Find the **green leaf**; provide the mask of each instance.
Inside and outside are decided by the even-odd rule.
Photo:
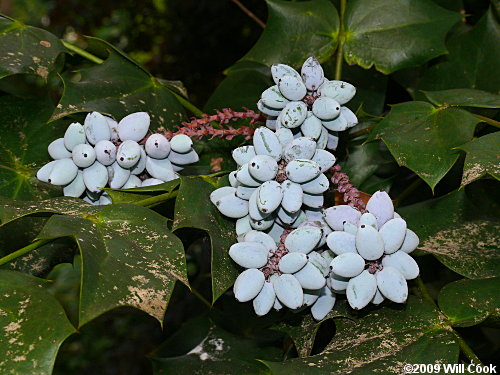
[[[491,8],[471,30],[452,37],[447,43],[449,54],[443,61],[427,69],[421,81],[417,83],[417,88],[425,90],[440,90],[458,88],[469,88],[485,90],[497,93],[500,86],[500,75],[491,73],[500,70],[500,27]]]
[[[268,18],[265,29],[256,44],[242,59],[258,62],[268,66],[279,63],[289,64],[293,67],[301,65],[309,56],[313,55],[322,61],[332,55],[337,45],[339,21],[337,11],[329,0],[314,0],[299,2],[292,2],[281,0],[267,0],[268,8]]]
[[[500,317],[500,312],[498,308],[500,304],[500,295],[498,292],[500,288],[500,278],[491,278],[493,279],[475,280],[460,280],[446,285],[440,292],[438,298],[438,303],[441,310],[451,321],[453,326],[462,327],[468,327],[479,324],[488,318],[492,318],[498,320]]]
[[[203,178],[197,177],[181,177],[181,184],[176,201],[173,231],[183,228],[196,228],[206,231],[211,240],[212,297],[213,303],[229,288],[233,285],[238,273],[235,263],[231,259],[228,254],[229,247],[236,242],[236,235],[234,227],[235,222],[223,216],[209,200],[210,193],[215,189],[214,185]]]
[[[2,116],[0,116],[0,159],[0,191],[2,195],[16,199],[41,199],[61,194],[60,188],[39,181],[35,176],[37,169],[50,160],[47,148],[51,141],[62,135],[54,123],[46,124],[54,108],[48,95],[36,99],[18,98],[6,95],[0,97],[0,108],[2,108]]]
[[[339,23],[337,11],[329,0],[315,0],[296,2],[280,0],[267,0],[268,10],[268,17],[265,29],[257,42],[243,58],[226,71],[227,76],[217,88],[204,107],[206,111],[211,111],[216,108],[229,107],[235,109],[246,107],[256,110],[256,104],[262,92],[271,85],[270,68],[272,64],[283,63],[288,64],[296,68],[302,65],[309,56],[313,55],[321,61],[324,61],[333,54],[338,42],[338,31]]]
[[[79,301],[81,277],[81,256],[75,255],[73,263],[61,263],[55,266],[47,276],[47,279],[52,281],[52,282],[47,289],[60,302],[73,325],[78,326]]]
[[[452,26],[456,22],[462,17],[460,14],[446,10],[427,0],[381,0],[377,1],[363,0],[349,0],[345,14],[346,42],[344,48],[344,57],[349,64],[357,64],[365,68],[369,68],[373,65],[381,72],[388,74],[400,69],[413,66],[418,66],[433,58],[446,53],[445,36]]]
[[[486,91],[471,89],[450,89],[452,90],[430,91],[423,91],[424,94],[430,102],[437,106],[460,106],[469,107],[492,108],[500,108],[500,95],[494,94]]]
[[[379,149],[379,142],[375,142],[358,144],[351,142],[348,152],[348,158],[340,165],[350,178],[351,183],[358,188],[375,174],[380,165],[386,162],[382,156]]]
[[[320,322],[316,321],[308,310],[306,315],[301,315],[294,313],[289,313],[287,317],[283,318],[283,321],[272,328],[278,331],[288,334],[293,340],[300,358],[309,356],[314,345],[317,333],[324,321],[338,317],[353,318],[352,314],[353,310],[349,307],[346,299],[341,300],[337,300],[332,311]]]
[[[257,110],[256,104],[259,99],[262,92],[271,85],[270,70],[269,68],[261,64],[253,62],[245,62],[243,63],[238,63],[228,70],[227,76],[216,89],[212,94],[204,107],[205,111],[211,112],[215,109],[228,108],[239,110],[245,107],[250,109]]]
[[[113,116],[118,120],[131,113],[139,111],[146,111],[151,115],[151,130],[162,126],[170,128],[181,123],[186,117],[184,109],[171,91],[150,74],[114,47],[103,40],[88,37],[89,43],[96,48],[104,49],[108,54],[106,60],[101,64],[65,73],[61,76],[64,84],[64,92],[52,116],[51,121],[76,113],[96,111]]]
[[[110,195],[114,204],[125,203],[136,203],[143,200],[157,196],[160,194],[166,194],[170,193],[173,198],[175,195],[174,191],[180,184],[180,179],[176,179],[161,184],[149,186],[130,189],[115,189],[107,188],[103,189]],[[165,200],[169,199],[166,196]]]
[[[459,152],[452,149],[472,139],[475,128],[479,120],[468,112],[461,109],[452,107],[446,108],[437,108],[426,102],[415,101],[398,104],[393,106],[390,112],[373,130],[370,135],[369,140],[382,139],[387,146],[399,165],[407,167],[416,173],[433,189],[452,167],[459,157]]]
[[[75,331],[65,314],[63,309],[54,297],[43,288],[49,283],[44,279],[39,279],[17,272],[0,270],[0,288],[2,295],[0,302],[0,325],[2,333],[0,337],[0,373],[7,375],[25,374],[42,375],[51,373],[58,350],[63,341]]]
[[[348,65],[344,62],[342,70],[342,80],[351,83],[356,86],[356,95],[345,105],[355,112],[361,107],[363,110],[372,115],[381,115],[384,109],[384,105],[386,96],[388,77],[374,69],[364,69],[355,65]],[[333,65],[330,71],[334,71]]]
[[[79,248],[82,258],[82,277],[79,318],[80,326],[109,310],[119,306],[132,306],[144,311],[155,318],[161,323],[176,280],[188,285],[184,252],[181,241],[168,230],[168,220],[155,212],[139,206],[126,204],[103,206],[92,206],[78,199],[58,198],[47,201],[33,202],[4,201],[0,203],[0,214],[3,224],[16,218],[34,213],[45,212],[63,214],[51,216],[36,239],[74,238]]]
[[[500,276],[500,249],[498,248],[500,228],[495,211],[499,208],[494,205],[495,199],[490,192],[482,190],[470,193],[470,198],[463,189],[441,197],[401,208],[397,211],[404,217],[408,225],[420,238],[419,250],[432,254],[442,263],[455,272],[468,278],[477,279]],[[475,200],[480,199],[480,194],[487,198],[485,202]]]
[[[403,306],[390,305],[379,308],[356,321],[352,321],[345,319],[336,319],[336,333],[334,338],[321,354],[309,357],[289,360],[284,362],[274,362],[264,361],[274,375],[297,374],[310,375],[339,374],[405,373],[403,367],[404,363],[424,363],[428,364],[443,363],[457,363],[459,348],[454,335],[442,322],[439,312],[435,310],[432,304],[414,297],[410,296],[407,303]]]
[[[56,60],[60,54],[67,51],[59,39],[54,35],[47,31],[37,28],[25,25],[18,21],[5,16],[0,15],[0,79],[7,76],[15,74],[33,74],[42,77],[46,82],[50,73],[55,70]]]
[[[219,375],[234,374],[236,370],[242,374],[265,374],[265,367],[254,359],[259,358],[276,359],[277,353],[282,351],[265,345],[270,341],[264,337],[260,340],[241,337],[223,329],[208,320],[206,316],[202,316],[184,324],[174,337],[162,344],[161,351],[156,353],[153,359],[154,375],[185,374],[202,375],[206,374]],[[179,356],[179,345],[177,341],[181,341],[180,347],[186,351]],[[198,342],[192,343],[194,338],[198,338]],[[160,358],[162,354],[169,357]],[[200,332],[205,334],[201,337]],[[186,346],[191,343],[191,347]]]
[[[467,153],[465,161],[461,185],[466,185],[480,178],[486,174],[489,174],[496,179],[500,181],[500,162],[498,154],[498,150],[500,146],[500,132],[495,132],[473,140],[456,148],[463,150]]]

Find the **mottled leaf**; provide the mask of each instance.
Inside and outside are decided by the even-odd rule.
[[[0,302],[0,327],[1,331],[0,340],[0,373],[7,375],[29,374],[34,375],[45,375],[51,373],[58,350],[63,341],[70,335],[76,331],[68,320],[62,307],[58,302],[44,287],[49,283],[45,280],[40,279],[17,272],[12,271],[0,270],[0,288],[2,295]]]
[[[442,322],[441,316],[430,303],[410,296],[407,303],[402,306],[388,305],[368,313],[363,317],[356,321],[344,319],[336,319],[336,335],[322,353],[310,357],[294,359],[283,362],[274,362],[264,361],[274,375],[300,374],[305,375],[342,374],[369,374],[373,373],[404,374],[409,373],[403,366],[407,363],[423,363],[427,364],[448,363],[457,363],[459,347],[454,335]]]
[[[447,267],[459,274],[472,279],[479,279],[500,276],[500,250],[498,246],[499,242],[500,227],[497,216],[498,210],[494,203],[495,199],[489,191],[477,191],[466,194],[466,190],[455,191],[437,199],[433,199],[398,209],[398,211],[406,220],[409,228],[416,232],[420,239],[419,250],[432,254]],[[480,195],[486,196],[486,201],[480,201]]]
[[[452,90],[430,91],[423,91],[424,94],[430,102],[437,106],[460,106],[469,107],[492,108],[500,108],[500,95],[494,94],[486,91],[471,89],[450,89]]]
[[[88,38],[89,42],[97,48],[104,49],[109,55],[103,63],[73,71],[65,72],[61,77],[64,84],[64,92],[52,116],[51,121],[76,113],[96,111],[113,116],[118,120],[131,113],[139,111],[147,111],[151,117],[151,130],[162,126],[170,128],[181,123],[186,117],[183,107],[170,90],[132,60],[111,45],[104,41],[96,38]]]
[[[168,220],[155,212],[139,206],[126,204],[103,206],[92,206],[78,199],[58,198],[47,201],[34,202],[2,201],[0,205],[0,217],[3,223],[33,213],[45,212],[63,214],[51,216],[37,238],[46,239],[69,237],[75,240],[82,256],[82,289],[80,299],[79,324],[80,326],[109,310],[119,306],[131,306],[142,310],[154,317],[161,323],[171,294],[177,279],[188,286],[184,253],[181,241],[168,230]]]
[[[204,178],[196,177],[181,177],[181,183],[175,206],[175,213],[173,230],[177,230],[183,228],[196,228],[206,231],[210,237],[211,241],[212,298],[214,302],[229,288],[233,285],[238,273],[235,264],[231,259],[228,254],[229,247],[236,242],[235,222],[223,216],[209,200],[210,193],[216,188]]]
[[[288,334],[293,340],[298,353],[300,357],[305,357],[309,356],[314,345],[317,333],[324,321],[338,317],[353,318],[352,311],[348,305],[346,299],[337,300],[332,311],[320,322],[316,321],[308,310],[306,315],[300,315],[292,313],[288,314],[281,322],[272,328],[278,331]]]
[[[430,0],[381,0],[377,1],[363,0],[349,0],[345,15],[346,41],[344,48],[344,57],[349,64],[357,64],[365,68],[375,65],[376,69],[387,74],[406,67],[417,66],[435,57],[446,53],[445,36],[452,26],[456,22],[462,17],[460,14],[448,11],[438,6]]]
[[[47,31],[37,28],[25,25],[18,21],[5,16],[0,15],[0,79],[7,76],[15,74],[33,74],[42,77],[46,82],[50,73],[55,70],[56,60],[60,54],[67,51],[59,39],[54,35]]]
[[[266,338],[256,339],[245,338],[227,331],[213,324],[205,317],[201,317],[185,324],[174,336],[181,341],[181,348],[185,349],[187,343],[191,342],[190,338],[195,337],[199,339],[196,346],[189,348],[187,353],[177,354],[179,350],[178,343],[171,339],[164,343],[160,352],[155,353],[153,360],[154,375],[169,375],[174,373],[200,375],[210,374],[215,375],[221,375],[232,374],[236,372],[243,374],[265,374],[265,367],[254,358],[278,359],[281,350],[273,347],[266,347]],[[161,358],[160,354],[167,354],[168,357]],[[206,335],[200,337],[200,332]]]
[[[0,121],[0,194],[15,199],[41,199],[61,194],[60,188],[39,181],[35,176],[37,170],[45,163],[51,160],[46,147],[55,139],[63,135],[54,123],[46,124],[54,107],[48,95],[35,99],[19,98],[12,96],[0,96],[0,103],[1,112]]]
[[[433,189],[452,167],[459,157],[459,151],[452,148],[459,146],[472,139],[475,128],[479,120],[468,112],[459,108],[451,107],[436,108],[429,103],[416,101],[398,104],[393,106],[390,113],[374,128],[370,135],[369,140],[382,139],[387,146],[399,165],[407,167],[416,173]]]
[[[500,181],[500,157],[499,153],[500,145],[500,132],[495,132],[473,140],[458,147],[460,149],[466,152],[466,156],[461,184],[466,185],[488,174]]]
[[[441,310],[451,321],[453,326],[463,327],[467,327],[479,324],[488,318],[498,321],[500,318],[500,295],[498,292],[500,289],[500,278],[493,278],[481,280],[468,280],[464,279],[446,285],[440,292],[438,298],[438,303]]]

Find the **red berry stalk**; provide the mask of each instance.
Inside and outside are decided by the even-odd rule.
[[[362,213],[366,212],[366,207],[365,203],[361,198],[361,192],[353,186],[347,174],[341,171],[341,166],[337,164],[329,170],[332,172],[331,182],[337,185],[336,191],[343,195],[343,200],[349,205],[357,209]]]
[[[243,119],[250,119],[250,125],[260,122],[264,122],[267,118],[261,114],[246,108],[244,112],[239,112],[225,107],[222,111],[217,110],[215,115],[204,114],[199,118],[194,118],[188,122],[183,122],[176,132],[163,129],[163,134],[169,139],[178,134],[183,134],[198,139],[209,136],[211,140],[216,137],[230,140],[236,136],[245,136],[245,139],[250,139],[255,130],[255,127],[246,126],[242,126],[235,128],[227,124],[231,121],[235,121]],[[216,128],[210,125],[212,122],[218,122],[221,128]]]

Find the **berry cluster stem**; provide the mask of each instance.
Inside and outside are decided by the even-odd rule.
[[[185,122],[175,132],[163,129],[163,134],[169,139],[178,134],[182,134],[199,139],[205,136],[209,136],[211,140],[213,137],[223,138],[230,140],[236,136],[242,135],[249,140],[255,131],[255,128],[251,126],[242,126],[235,128],[227,124],[231,121],[235,121],[243,119],[250,119],[250,125],[265,121],[266,117],[252,110],[245,108],[245,111],[235,111],[229,108],[225,108],[221,111],[217,110],[216,114],[212,115],[206,114],[202,114],[200,118],[193,118],[191,121]],[[221,128],[216,128],[210,124],[214,122],[218,122]]]
[[[260,269],[264,274],[266,278],[273,274],[280,274],[279,269],[279,263],[282,257],[290,252],[286,248],[284,244],[287,236],[293,230],[289,229],[285,229],[282,234],[280,238],[280,242],[277,246],[277,249],[271,252],[271,256],[268,258],[268,262],[265,266]]]
[[[338,164],[331,168],[332,175],[331,179],[332,183],[337,185],[336,191],[343,194],[343,200],[349,205],[353,207],[358,209],[362,213],[366,212],[366,207],[364,202],[360,197],[360,191],[353,186],[347,174],[341,171],[341,166]]]

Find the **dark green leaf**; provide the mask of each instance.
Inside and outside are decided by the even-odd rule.
[[[72,237],[77,242],[82,256],[82,290],[80,300],[79,322],[80,326],[107,311],[119,306],[132,306],[144,311],[154,317],[161,323],[176,280],[188,285],[184,252],[181,241],[169,231],[167,219],[152,211],[139,206],[126,204],[103,206],[92,206],[78,199],[57,198],[49,201],[33,202],[3,201],[0,207],[0,217],[4,223],[29,214],[43,212],[58,213],[64,215],[54,215],[49,219],[40,233],[37,239],[51,239],[63,237]]]
[[[47,289],[60,302],[73,325],[78,326],[79,304],[81,276],[81,256],[78,255],[74,257],[74,263],[61,263],[55,266],[47,276],[47,279],[52,280]]]
[[[377,170],[384,160],[379,151],[379,142],[370,142],[372,143],[355,144],[351,144],[348,150],[349,155],[345,162],[341,163],[343,169],[350,178],[351,182],[354,186],[359,187],[371,177]]]
[[[131,113],[139,111],[146,111],[151,115],[151,130],[162,126],[170,128],[181,123],[186,117],[184,109],[171,91],[143,69],[111,45],[101,39],[89,38],[89,42],[105,49],[109,54],[106,60],[101,64],[71,72],[63,73],[62,78],[64,85],[63,95],[52,116],[51,121],[76,113],[96,111],[113,116],[118,120]]]
[[[51,141],[62,135],[54,123],[46,124],[54,108],[47,93],[44,97],[34,99],[18,98],[11,96],[0,96],[0,106],[2,113],[0,121],[0,194],[16,199],[41,199],[61,194],[60,188],[39,181],[35,176],[37,169],[50,160],[47,148]]]
[[[446,53],[445,36],[452,26],[456,22],[462,17],[460,14],[448,11],[427,0],[381,0],[377,1],[363,0],[349,0],[345,14],[346,42],[344,48],[344,57],[349,64],[357,64],[365,68],[369,68],[373,65],[381,72],[388,74],[400,69],[412,66],[417,66],[435,57]]]
[[[486,174],[489,174],[498,180],[500,180],[500,162],[498,154],[498,151],[500,147],[500,132],[495,132],[473,140],[458,147],[460,149],[467,153],[465,161],[462,179],[462,185],[466,185],[480,178]]]
[[[383,113],[386,94],[388,77],[373,69],[366,70],[358,66],[352,65],[351,66],[344,63],[342,71],[342,80],[353,84],[356,88],[356,94],[353,99],[349,101],[346,105],[354,111],[357,111],[359,107],[371,115],[379,115]]]
[[[177,354],[175,357],[171,356],[164,358],[153,358],[154,375],[180,374],[221,375],[233,374],[237,372],[243,374],[265,374],[265,367],[254,358],[261,358],[276,359],[277,348],[265,347],[265,337],[261,340],[254,340],[235,335],[213,324],[205,317],[200,317],[184,325],[175,337],[181,340],[181,347],[186,348],[186,344],[193,341],[189,339],[194,336],[200,340],[190,347],[191,350],[183,355],[178,355],[178,344],[171,339],[162,345],[162,353]],[[198,330],[206,333],[201,338]],[[191,334],[190,338],[186,335]]]
[[[500,228],[498,221],[493,215],[497,215],[494,204],[495,200],[488,191],[481,191],[471,194],[472,200],[463,189],[439,198],[419,203],[399,209],[398,211],[407,221],[408,227],[417,233],[420,239],[419,249],[434,255],[441,262],[446,266],[459,274],[472,279],[479,279],[500,276],[500,249],[498,249]],[[486,202],[475,202],[482,193],[486,198]]]
[[[481,280],[460,280],[446,285],[440,292],[438,299],[438,304],[442,311],[451,321],[453,326],[467,327],[479,324],[489,317],[498,320],[500,317],[500,312],[498,307],[500,304],[500,295],[498,292],[500,289],[500,278],[492,278]]]
[[[103,189],[108,193],[112,199],[114,204],[125,203],[133,203],[162,194],[172,193],[180,184],[180,179],[177,179],[157,185],[136,188],[130,189],[111,189],[109,188]],[[173,193],[171,197],[175,196]],[[169,198],[165,198],[166,201]]]
[[[293,313],[289,313],[287,317],[283,318],[283,321],[272,328],[275,330],[286,333],[291,337],[294,342],[298,353],[300,357],[305,357],[309,356],[313,347],[316,337],[316,335],[322,323],[327,320],[339,317],[352,318],[352,310],[348,305],[346,299],[337,300],[332,311],[320,322],[316,321],[308,310],[306,315],[300,315]]]
[[[231,259],[228,254],[229,247],[236,242],[235,225],[234,221],[224,217],[209,200],[210,193],[215,189],[214,185],[203,178],[197,177],[181,177],[181,184],[176,201],[174,223],[173,230],[184,228],[194,228],[201,229],[207,232],[211,240],[212,298],[214,302],[229,288],[233,285],[238,273],[235,263]]]
[[[49,283],[44,280],[13,271],[0,270],[0,288],[2,295],[0,302],[0,325],[2,333],[0,337],[0,374],[51,374],[58,349],[64,340],[75,331],[65,314],[63,309],[54,297],[43,288]]]
[[[260,38],[250,51],[238,62],[226,71],[227,76],[211,96],[204,107],[206,111],[226,107],[237,109],[244,107],[256,109],[256,104],[262,92],[271,85],[270,68],[271,64],[284,63],[297,68],[312,54],[322,62],[332,55],[337,45],[338,29],[339,22],[337,11],[329,0],[314,0],[298,2],[293,2],[281,0],[267,0],[268,8],[268,19],[264,30]]]
[[[342,374],[370,374],[374,373],[403,374],[407,372],[403,369],[404,363],[424,363],[428,364],[443,363],[457,363],[459,348],[454,335],[447,327],[443,325],[439,314],[432,305],[411,295],[406,305],[398,306],[391,305],[380,308],[354,322],[346,319],[336,319],[336,335],[332,341],[321,354],[309,357],[280,362],[264,362],[271,370],[274,375],[297,374],[305,375]]]
[[[416,101],[398,104],[392,107],[390,112],[375,128],[370,135],[369,140],[382,139],[387,146],[399,165],[406,166],[417,174],[433,189],[451,168],[459,157],[459,152],[453,148],[459,146],[472,139],[475,128],[479,120],[468,112],[454,107],[437,109],[429,103]]]
[[[480,89],[497,93],[500,86],[500,75],[493,73],[500,71],[500,27],[491,8],[470,31],[452,37],[447,43],[449,54],[444,60],[428,69],[423,78],[417,85],[418,89],[431,90],[440,90],[458,88],[467,88]]]
[[[450,89],[452,90],[432,91],[423,91],[424,94],[430,102],[437,106],[461,106],[470,107],[493,108],[500,108],[500,95],[480,90],[470,89]]]
[[[268,18],[265,29],[254,47],[244,56],[242,60],[256,61],[268,66],[278,63],[284,63],[295,67],[301,65],[309,56],[313,55],[322,61],[333,54],[337,44],[339,20],[337,11],[329,0],[313,0],[301,2],[292,2],[281,0],[267,0],[268,8]]]
[[[59,39],[48,31],[25,25],[18,21],[0,15],[0,79],[7,76],[15,74],[32,74],[40,76],[46,81],[50,72],[55,71],[55,63],[58,56],[62,53],[67,51]]]
[[[229,70],[226,77],[216,89],[207,102],[204,107],[205,111],[211,112],[215,109],[227,108],[231,108],[238,111],[244,107],[255,110],[257,109],[256,104],[259,99],[261,94],[267,87],[271,86],[270,72],[269,68],[261,64],[253,62],[246,62],[242,63],[238,63]],[[240,69],[239,65],[243,65]]]

